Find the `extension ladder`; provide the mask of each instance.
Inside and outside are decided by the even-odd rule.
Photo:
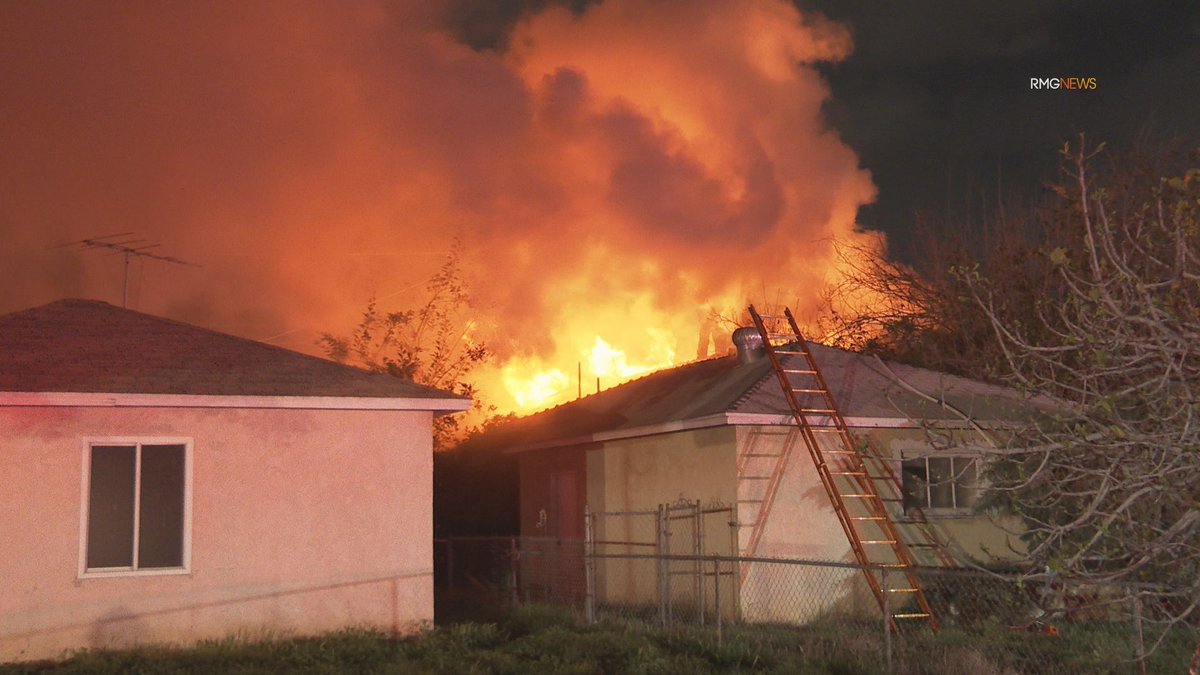
[[[905,582],[884,588],[871,568],[863,567],[864,576],[881,609],[887,611],[889,624],[896,633],[900,630],[900,621],[923,621],[936,633],[939,626],[913,569],[916,565],[910,547],[927,547],[943,556],[945,551],[926,528],[917,527],[930,537],[928,541],[915,544],[906,543],[886,504],[902,502],[900,482],[887,460],[869,447],[857,445],[838,409],[821,372],[789,309],[785,308],[783,317],[760,315],[751,304],[749,312],[763,340],[766,353],[777,376],[797,427],[858,563],[878,569],[895,570]],[[751,551],[756,547],[787,462],[780,457],[770,482],[750,537]],[[771,331],[765,322],[786,320],[787,332]],[[897,488],[882,496],[876,481]],[[816,425],[811,422],[815,418],[825,418],[829,423]]]

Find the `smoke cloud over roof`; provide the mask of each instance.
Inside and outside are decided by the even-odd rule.
[[[473,50],[444,31],[446,13],[431,3],[8,3],[0,7],[0,66],[7,89],[0,105],[0,228],[2,232],[0,310],[9,311],[71,295],[121,302],[122,259],[62,244],[108,233],[133,232],[197,267],[134,259],[130,267],[130,307],[312,352],[317,332],[346,332],[372,293],[384,308],[406,305],[458,235],[478,305],[478,337],[495,347],[500,361],[481,385],[503,410],[520,404],[514,393],[538,378],[561,391],[581,361],[585,376],[614,380],[692,357],[708,310],[725,311],[765,293],[808,304],[834,268],[830,238],[856,238],[855,213],[875,195],[870,177],[820,113],[829,91],[813,65],[845,58],[853,47],[847,28],[778,0],[603,1],[578,14],[554,7],[521,18],[500,50]]]

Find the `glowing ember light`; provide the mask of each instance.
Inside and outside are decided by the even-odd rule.
[[[630,363],[625,351],[615,348],[598,335],[592,347],[583,353],[591,367],[591,371],[596,377],[624,380],[673,365],[675,352],[669,343],[670,337],[666,332],[649,329],[648,333],[655,338],[649,361],[636,364]]]
[[[503,385],[513,398],[518,408],[525,410],[535,410],[547,406],[566,390],[570,380],[564,372],[556,368],[542,369],[539,359],[512,359],[502,369]]]
[[[597,336],[592,347],[585,355],[593,372],[599,377],[603,377],[615,375],[620,376],[626,376],[640,372],[640,368],[629,366],[625,352],[614,348],[602,338]]]

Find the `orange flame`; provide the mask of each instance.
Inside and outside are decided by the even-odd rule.
[[[853,224],[858,207],[873,198],[874,189],[852,152],[822,126],[819,107],[829,91],[806,63],[843,58],[851,49],[847,30],[816,15],[804,16],[789,3],[767,0],[645,3],[607,0],[579,14],[556,8],[526,19],[514,32],[506,61],[533,95],[539,137],[555,151],[546,162],[571,199],[559,218],[537,233],[488,250],[489,262],[505,258],[523,306],[507,303],[515,314],[525,311],[542,335],[533,340],[526,324],[509,349],[509,358],[480,386],[501,410],[531,411],[591,392],[598,377],[603,388],[688,360],[727,351],[729,325],[714,331],[712,312],[736,320],[749,297],[771,293],[798,299],[801,313],[812,310],[837,265],[831,238],[861,238]]]
[[[0,135],[23,165],[0,176],[27,231],[10,242],[19,254],[95,234],[92,223],[120,223],[204,266],[164,273],[149,266],[139,308],[311,352],[317,335],[353,327],[365,299],[375,292],[384,309],[412,307],[452,232],[470,249],[462,267],[489,275],[473,292],[480,324],[469,332],[499,357],[475,382],[483,399],[502,412],[535,410],[633,377],[727,349],[723,326],[714,330],[710,313],[736,318],[747,300],[784,298],[804,315],[838,264],[828,241],[856,237],[855,213],[875,196],[870,176],[821,115],[830,91],[813,64],[843,59],[853,47],[848,29],[784,0],[598,0],[575,12],[558,6],[529,12],[495,50],[473,50],[442,29],[449,4],[399,0],[387,3],[305,3],[287,9],[261,3],[206,3],[184,22],[154,2],[68,21],[37,2],[5,16],[27,40],[0,42],[16,107]],[[73,261],[21,254],[7,259],[21,283],[0,290],[12,309],[88,289],[121,288],[108,263],[63,275]],[[239,65],[237,78],[212,70],[234,59]],[[61,106],[63,91],[82,103],[68,111]],[[80,76],[84,62],[103,77]]]

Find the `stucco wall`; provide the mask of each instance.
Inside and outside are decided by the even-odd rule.
[[[316,632],[362,624],[401,632],[432,620],[431,416],[429,412],[98,408],[11,408],[0,410],[0,631],[0,661],[53,657],[67,650],[156,642],[186,643],[231,635],[279,635]],[[183,575],[86,578],[79,577],[84,439],[95,436],[192,438],[191,571]]]
[[[736,495],[736,463],[733,444],[735,432],[733,427],[723,426],[605,442],[600,449],[589,451],[589,462],[598,462],[597,453],[602,453],[604,476],[602,491],[594,492],[598,486],[593,482],[589,482],[588,502],[593,510],[620,511],[653,509],[659,504],[684,499],[698,499],[706,503],[716,501],[732,503]]]
[[[748,460],[746,474],[751,475],[770,475],[776,461],[774,457],[790,445],[787,469],[782,477],[754,556],[824,561],[848,561],[851,555],[850,547],[799,433],[788,433],[792,428],[738,426],[738,446],[742,451],[768,456]],[[787,564],[750,563],[740,593],[743,617],[751,621],[806,622],[830,611],[851,611],[860,604],[857,592],[860,572],[839,568],[821,568]],[[742,553],[746,555],[755,514],[744,507],[740,519],[739,537]],[[739,485],[739,499],[762,499],[766,481],[743,480]]]
[[[792,445],[790,462],[779,487],[755,556],[853,562],[851,549],[800,435],[784,436],[777,427],[738,427],[739,447],[746,451],[753,443],[754,453],[776,454],[786,442]],[[878,611],[860,572],[829,567],[808,567],[780,564],[754,563],[741,590],[743,616],[750,620],[806,621],[830,612],[858,613]],[[926,512],[941,541],[955,541],[954,550],[961,550],[981,561],[993,561],[1020,543],[1009,532],[1020,526],[1012,517],[995,519],[987,515],[967,512],[939,513],[934,509]],[[933,451],[920,429],[854,429],[855,434],[866,434],[881,451],[898,460],[894,468],[898,475],[901,453],[929,453]],[[740,499],[761,498],[762,482],[743,481],[739,486]],[[750,539],[752,515],[743,513],[740,537],[743,548]],[[750,473],[769,473],[774,458],[762,458],[757,471],[752,466]],[[834,450],[838,447],[837,436],[824,433],[817,438]],[[900,517],[900,506],[888,503],[893,516]]]
[[[1024,553],[1025,546],[1017,533],[1022,532],[1022,522],[1018,517],[1010,515],[981,513],[973,511],[958,513],[940,512],[936,509],[927,509],[926,513],[944,541],[954,540],[956,550],[984,564],[994,564],[1018,558]],[[877,446],[899,461],[903,457],[919,456],[929,453],[931,449],[923,431],[915,429],[879,429],[872,432]],[[985,441],[977,433],[964,431],[958,434],[957,441],[976,446],[985,445]]]
[[[736,497],[735,429],[727,426],[610,441],[588,452],[588,506],[595,512],[655,512],[659,504],[700,500],[702,507],[733,504]],[[653,560],[609,560],[597,562],[597,596],[600,601],[650,604],[657,601],[658,568]],[[653,543],[657,540],[654,515],[614,515],[598,517],[596,536],[600,541]],[[703,516],[703,553],[730,555],[733,543],[727,514]],[[672,568],[672,595],[679,604],[697,603],[695,580],[689,573],[694,564],[675,561]],[[688,555],[694,554],[693,523],[681,509],[671,526],[670,553]],[[654,547],[611,544],[597,551],[627,555],[653,553]],[[734,592],[731,582],[723,586],[727,602]]]

